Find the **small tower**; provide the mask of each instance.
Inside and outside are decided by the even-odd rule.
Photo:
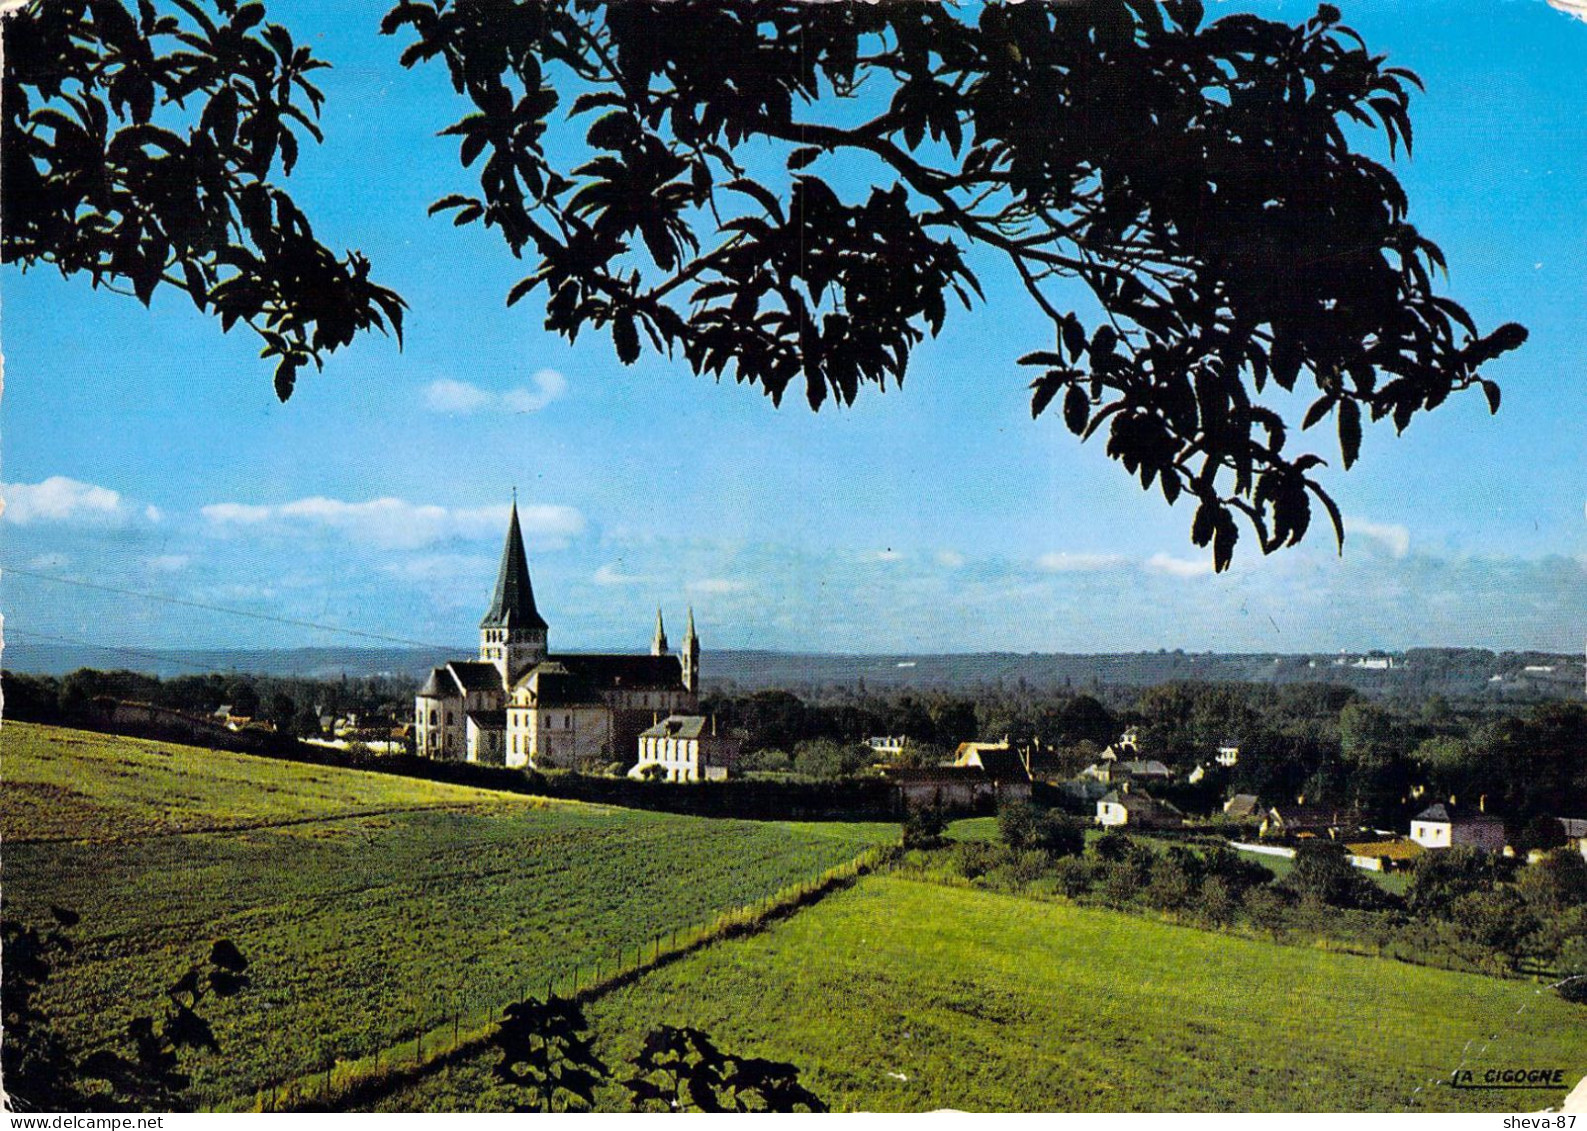
[[[491,607],[481,622],[480,660],[494,664],[502,674],[504,684],[509,687],[523,672],[546,659],[548,625],[537,611],[531,586],[515,498]]]
[[[656,623],[651,652],[652,656],[665,656],[668,652],[668,642],[665,632],[661,610],[658,605],[656,616]]]
[[[700,644],[696,633],[692,605],[688,613],[687,629],[682,651],[682,673],[684,686],[690,694],[697,694],[700,662]]]

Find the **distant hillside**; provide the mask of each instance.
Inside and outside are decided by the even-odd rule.
[[[472,655],[478,647],[435,650],[400,647],[321,647],[286,649],[133,650],[7,641],[2,658],[6,670],[48,675],[63,675],[80,668],[125,669],[167,678],[213,672],[237,672],[263,675],[325,679],[383,675],[419,678],[430,668],[450,658]]]
[[[993,684],[1083,688],[1096,685],[1148,686],[1177,681],[1220,682],[1327,683],[1352,687],[1368,694],[1422,696],[1435,693],[1454,696],[1501,694],[1527,698],[1581,698],[1587,674],[1581,657],[1541,653],[1498,653],[1477,649],[1414,649],[1401,653],[1339,654],[1230,654],[1171,652],[1110,654],[1027,654],[1005,653],[852,655],[739,652],[708,654],[703,665],[707,683],[741,688],[838,686],[915,687],[947,690]]]
[[[1496,653],[1479,649],[1412,649],[1402,653],[1338,654],[1230,654],[1171,652],[1108,654],[1049,654],[985,653],[870,655],[708,650],[702,664],[707,688],[804,688],[865,685],[876,688],[966,689],[989,684],[1084,688],[1096,685],[1146,686],[1174,681],[1219,682],[1323,682],[1352,687],[1369,694],[1418,697],[1436,693],[1451,696],[1500,695],[1519,698],[1582,698],[1586,676],[1582,657],[1533,652]],[[474,654],[469,646],[437,650],[398,647],[139,651],[16,642],[6,646],[2,666],[12,671],[60,675],[82,667],[131,669],[167,678],[196,672],[229,671],[323,679],[377,675],[422,679],[425,670],[447,659]]]

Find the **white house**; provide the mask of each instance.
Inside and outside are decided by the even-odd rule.
[[[1429,807],[1416,815],[1411,822],[1410,839],[1426,848],[1433,849],[1448,848],[1457,845],[1465,845],[1492,852],[1500,852],[1505,848],[1506,838],[1503,819],[1480,812],[1472,814],[1454,812],[1454,806],[1440,803]]]
[[[867,745],[878,758],[886,762],[896,762],[903,757],[908,741],[907,736],[874,736],[867,739]]]
[[[714,723],[701,716],[670,716],[640,734],[638,738],[638,760],[628,776],[638,778],[654,774],[667,781],[678,782],[725,779],[738,760],[740,745],[739,740],[715,735]]]

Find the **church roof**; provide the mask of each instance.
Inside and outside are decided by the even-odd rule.
[[[454,675],[457,682],[467,693],[503,692],[503,681],[500,671],[491,663],[480,661],[452,661],[447,665]]]
[[[467,717],[479,730],[506,730],[506,709],[495,709],[493,710],[479,710],[467,712]]]
[[[533,678],[537,704],[542,707],[571,706],[600,703],[600,688],[587,679],[556,662],[547,662],[536,666],[524,678]]]
[[[548,627],[536,608],[529,575],[517,509],[514,501],[492,603],[481,623],[481,628],[535,628],[544,630]]]
[[[564,654],[553,657],[531,669],[518,680],[519,686],[538,673],[564,675],[595,690],[611,690],[654,689],[675,690],[682,687],[682,667],[680,659],[674,655]]]
[[[457,692],[455,682],[445,666],[434,668],[418,693],[418,697],[433,698],[447,698],[456,696]]]

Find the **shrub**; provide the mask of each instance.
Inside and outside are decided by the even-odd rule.
[[[1225,845],[1219,844],[1206,851],[1201,858],[1205,876],[1218,878],[1232,899],[1238,900],[1251,888],[1270,883],[1276,875],[1268,868],[1239,854]]]
[[[1218,875],[1209,875],[1203,881],[1200,888],[1199,913],[1204,920],[1215,926],[1225,926],[1234,920],[1238,904],[1228,883]]]
[[[1088,862],[1078,856],[1068,856],[1054,861],[1050,872],[1057,892],[1069,898],[1077,898],[1089,891],[1093,881],[1093,868]]]
[[[1122,861],[1136,851],[1136,844],[1127,834],[1116,828],[1109,828],[1093,843],[1092,850],[1098,859],[1107,862]]]
[[[1383,890],[1349,862],[1344,846],[1331,842],[1303,843],[1297,851],[1293,869],[1282,884],[1303,899],[1333,907],[1363,909],[1377,909],[1388,905],[1390,899]]]
[[[1021,884],[1027,884],[1040,878],[1048,871],[1051,861],[1047,854],[1039,849],[1027,849],[1016,854],[1012,863],[1013,876]]]
[[[1199,892],[1199,862],[1192,854],[1181,848],[1174,848],[1154,861],[1143,893],[1146,900],[1151,906],[1164,910],[1183,910],[1194,902]]]
[[[1281,890],[1272,886],[1264,885],[1250,888],[1246,891],[1241,901],[1245,913],[1254,926],[1270,932],[1276,937],[1282,932],[1288,921],[1288,903]]]
[[[997,868],[1009,863],[1012,855],[1011,850],[1002,845],[979,841],[961,842],[955,846],[953,853],[955,869],[966,879],[974,880]]]
[[[944,811],[938,806],[924,806],[911,810],[903,824],[902,841],[904,849],[925,849],[941,847],[948,822]]]
[[[1085,846],[1084,826],[1079,822],[1055,810],[1050,810],[1041,815],[1037,823],[1035,846],[1054,857],[1073,857],[1083,853]]]
[[[1040,813],[1033,805],[1023,802],[1001,804],[998,811],[999,834],[1004,844],[1017,851],[1033,846],[1036,840]]]

